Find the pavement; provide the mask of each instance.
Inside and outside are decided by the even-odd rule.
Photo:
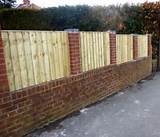
[[[149,80],[143,80],[137,84],[133,85],[133,86],[121,91],[117,94],[89,107],[83,109],[78,113],[67,118],[60,122],[51,124],[26,136],[29,137],[160,137],[160,73],[157,73],[156,76]]]

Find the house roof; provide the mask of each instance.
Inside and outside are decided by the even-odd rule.
[[[40,10],[41,8],[41,7],[33,3],[27,2],[29,3],[24,3],[19,5],[17,8],[18,9],[29,9]]]

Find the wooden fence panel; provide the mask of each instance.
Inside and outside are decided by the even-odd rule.
[[[15,32],[10,32],[9,35],[10,42],[11,46],[10,47],[11,55],[12,63],[14,77],[16,90],[17,89],[21,89],[22,87],[21,73],[19,59],[18,52],[18,48],[17,43],[19,42],[18,40]]]
[[[125,62],[133,60],[133,36],[131,35],[116,35],[116,50],[117,60],[117,64],[125,63]]]
[[[9,33],[7,32],[3,32],[2,34],[2,38],[5,51],[4,49],[4,51],[6,64],[8,76],[9,86],[10,84],[10,89],[15,90],[16,89],[15,82],[15,77],[14,73],[12,60],[11,51],[10,44]]]
[[[147,57],[148,55],[148,36],[146,35],[138,35],[138,57]]]
[[[7,68],[7,73],[9,81],[10,90],[12,91],[27,87],[33,85],[48,81],[53,80],[64,77],[69,76],[70,72],[69,55],[69,49],[68,36],[67,32],[58,32],[36,31],[2,31],[2,39],[4,44],[4,48]]]
[[[127,37],[127,61],[132,61],[133,59],[133,35],[131,35]]]
[[[70,72],[69,46],[68,39],[68,32],[38,31],[2,31],[2,38],[4,45],[4,49],[7,69],[7,73],[9,82],[10,90],[12,91],[16,90],[37,84],[48,81],[53,80],[60,78],[69,76]],[[80,46],[82,70],[83,72],[94,69],[102,67],[110,64],[110,40],[108,32],[80,32]],[[117,64],[120,64],[129,61],[133,60],[133,35],[116,35],[116,48]],[[138,35],[138,57],[148,57],[148,39],[147,35]]]
[[[105,66],[110,64],[110,55],[109,38],[109,33],[107,32],[80,32],[80,40],[81,52],[81,56],[82,70],[83,72],[94,69]]]
[[[27,70],[28,80],[28,87],[30,85],[34,85],[35,83],[34,72],[33,68],[32,53],[31,48],[30,33],[28,32],[24,32],[26,31],[22,32],[23,42],[24,47],[25,59],[24,57],[26,64],[26,68],[25,69]]]

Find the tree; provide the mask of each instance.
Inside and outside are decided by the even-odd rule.
[[[159,70],[160,72],[160,2],[149,2],[151,3],[145,2],[142,7],[143,7],[144,21],[144,29],[146,33],[151,33],[156,37],[157,37],[159,41],[159,45],[157,47],[157,54],[158,58],[157,65],[157,70]]]
[[[0,0],[0,8],[9,8],[14,7],[14,2],[15,4],[16,0]]]
[[[122,33],[126,33],[128,34],[133,33],[142,34],[143,32],[143,16],[142,11],[143,13],[142,7],[139,5],[134,5],[124,4],[121,9],[120,12],[122,20],[123,23],[122,23],[124,27],[122,28],[123,29],[118,32]]]

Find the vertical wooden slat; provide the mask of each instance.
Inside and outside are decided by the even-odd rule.
[[[33,68],[32,55],[31,48],[30,37],[29,33],[31,32],[24,32],[22,33],[23,39],[24,48],[25,54],[25,59],[27,72],[28,78],[28,85],[34,85],[35,83],[34,72]]]
[[[16,89],[18,89],[22,88],[21,73],[19,61],[18,51],[17,49],[17,45],[16,32],[9,32],[10,47],[11,51],[11,57],[13,66],[13,70],[15,81],[15,85]]]
[[[117,60],[117,64],[120,64],[120,62],[119,59],[120,61],[120,56],[118,55],[120,55],[119,51],[120,53],[119,46],[119,35],[116,35],[116,52]]]
[[[87,35],[84,31],[84,40],[85,38],[84,43],[85,49],[85,53],[86,67],[86,71],[90,70],[89,69],[89,63],[88,56],[89,58],[88,53],[87,39]]]
[[[99,45],[98,32],[95,32],[95,36],[96,42],[95,41],[96,46],[95,44],[96,50],[96,56],[95,54],[96,58],[96,68],[99,68],[100,67],[99,54],[99,47],[98,43]]]
[[[51,66],[52,80],[57,78],[58,64],[57,60],[55,56],[55,52],[56,40],[56,33],[54,32],[49,32],[50,42],[49,40],[50,47],[51,45],[50,54]]]
[[[101,55],[99,43],[100,43],[99,34],[99,32],[97,32],[97,55],[98,65],[97,69],[98,68],[101,66],[100,54]]]
[[[60,74],[58,73],[60,72],[59,69],[60,65],[59,67],[59,56],[58,47],[57,34],[56,32],[52,33],[53,35],[52,39],[53,43],[53,47],[52,45],[53,48],[53,52],[52,55],[53,55],[55,63],[53,63],[55,67],[55,78],[57,79],[58,78]]]
[[[123,41],[123,37],[124,36],[120,35],[121,40],[120,41],[120,46],[121,52],[120,50],[121,54],[121,63],[125,62],[124,61],[124,52],[123,48],[124,46]]]
[[[88,47],[89,45],[88,49],[89,47],[90,59],[90,70],[93,69],[94,69],[93,63],[94,65],[93,60],[94,62],[93,55],[93,47],[94,49],[93,45],[92,36],[92,32],[88,32],[88,37],[89,35],[88,42]]]
[[[53,33],[51,32],[46,32],[47,41],[48,53],[50,68],[50,76],[51,80],[55,79],[55,72],[56,74],[55,69],[55,65],[54,64],[55,60],[53,54],[53,48],[54,44],[53,46],[54,42],[53,44],[52,40],[54,37]]]
[[[87,54],[86,41],[86,37],[85,32],[81,33],[83,34],[82,37],[83,41],[84,55],[84,60],[83,58],[84,62],[84,67],[85,67],[84,71],[87,71],[88,69],[88,63],[87,58]]]
[[[69,46],[68,34],[69,33],[66,32],[62,33],[63,37],[63,43],[64,41],[63,46],[64,52],[63,50],[64,54],[64,62],[65,60],[64,65],[65,72],[64,76],[69,76],[70,74],[70,67],[69,63],[70,65],[69,52],[69,48],[68,44]]]
[[[107,55],[108,55],[107,51],[108,53],[107,48],[108,48],[107,45],[108,47],[107,42],[108,38],[107,40],[107,35],[105,31],[103,34],[103,39],[104,39],[103,43],[104,49],[104,64],[107,65],[108,61]]]
[[[38,84],[40,82],[39,77],[40,73],[39,70],[40,72],[39,66],[39,62],[38,58],[39,54],[38,56],[39,49],[38,51],[37,41],[36,32],[30,32],[30,36],[31,46],[30,44],[31,48],[32,56],[33,67],[35,80],[35,84]]]
[[[17,43],[16,48],[17,46],[17,52],[19,60],[20,71],[21,75],[22,87],[27,87],[29,83],[28,80],[27,68],[26,63],[25,51],[23,38],[22,33],[24,32],[16,32],[15,35],[16,35]]]
[[[96,53],[97,49],[95,48],[97,47],[96,42],[96,38],[95,33],[92,33],[93,43],[93,49],[94,47],[93,54],[94,66],[93,64],[94,68],[97,68],[97,59],[96,55],[97,57]]]
[[[145,38],[146,41],[145,46],[145,57],[149,56],[148,55],[148,35],[146,33]]]
[[[105,66],[104,65],[104,48],[103,44],[104,44],[103,38],[103,34],[104,33],[100,32],[100,42],[101,56],[101,67]]]
[[[80,47],[81,55],[81,59],[82,71],[85,71],[85,62],[84,64],[85,60],[84,58],[85,58],[84,44],[83,36],[83,32],[80,32]]]
[[[52,68],[50,68],[49,53],[48,49],[47,36],[47,32],[41,32],[42,38],[43,53],[44,57],[43,60],[44,58],[44,65],[45,71],[46,81],[50,81],[51,79],[51,70],[50,69]]]
[[[86,52],[87,56],[86,54],[87,58],[87,71],[90,70],[90,58],[88,44],[88,33],[84,33],[86,34]]]
[[[106,32],[106,38],[105,38],[107,49],[106,48],[107,56],[107,61],[106,65],[110,65],[110,56],[111,58],[110,53],[110,39],[109,34],[110,33]]]
[[[59,61],[59,55],[60,57],[59,53],[60,55],[59,51],[59,47],[58,43],[59,45],[58,41],[58,37],[57,32],[54,32],[54,39],[55,37],[54,44],[55,42],[54,46],[55,45],[53,48],[54,50],[53,55],[54,53],[55,62],[55,66],[56,70],[55,68],[56,72],[56,79],[59,78],[60,74],[61,76],[60,71],[61,73],[60,66],[61,61],[60,63]]]
[[[125,54],[124,58],[124,62],[125,62],[129,61],[127,59],[127,47],[128,45],[127,40],[128,38],[127,37],[129,36],[125,35],[123,36],[125,41],[124,48],[124,56]]]
[[[133,35],[128,35],[127,38],[127,60],[129,61],[133,60]]]
[[[9,86],[11,91],[16,90],[15,81],[15,79],[13,71],[14,71],[13,68],[12,60],[11,53],[10,45],[9,34],[8,32],[2,32],[2,38],[4,46],[4,50],[6,63],[7,65],[6,64],[7,69],[7,73],[9,82]]]
[[[38,49],[38,58],[39,68],[36,69],[39,69],[39,79],[38,77],[39,84],[41,82],[45,82],[46,80],[45,72],[44,61],[44,54],[42,40],[41,32],[36,32],[37,45]]]
[[[64,72],[63,67],[63,58],[62,49],[62,45],[61,36],[62,32],[57,32],[57,36],[58,40],[57,38],[58,42],[58,46],[59,60],[59,69],[60,73],[59,78],[63,77],[63,72],[64,74],[63,70]]]

